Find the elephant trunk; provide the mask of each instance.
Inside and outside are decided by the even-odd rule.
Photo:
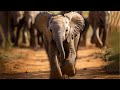
[[[63,41],[60,35],[56,35],[54,40],[55,40],[57,48],[60,54],[61,58],[61,60],[64,60],[65,58],[65,53],[63,45]]]

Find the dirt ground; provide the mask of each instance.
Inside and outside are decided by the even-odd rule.
[[[6,55],[7,58],[3,60],[0,60],[0,79],[49,79],[49,72],[50,74],[49,64],[48,60],[47,55],[44,49],[33,50],[28,48],[14,48],[7,54],[12,54],[11,57]],[[104,73],[106,72],[102,69],[105,64],[106,66],[106,62],[105,62],[99,58],[96,58],[96,52],[97,52],[101,49],[96,48],[93,46],[86,46],[88,47],[79,48],[77,55],[78,58],[76,64],[77,72],[75,76],[74,77],[70,77],[70,79],[120,79],[120,75],[110,74],[111,75]]]

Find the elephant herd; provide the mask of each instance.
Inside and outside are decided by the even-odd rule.
[[[21,28],[22,30],[22,43],[26,43],[27,34],[26,36],[27,29],[29,31],[30,35],[30,46],[32,47],[36,47],[38,43],[40,46],[44,46],[43,45],[41,41],[42,39],[43,41],[42,34],[39,30],[36,29],[35,24],[35,20],[38,14],[41,13],[46,12],[48,11],[0,11],[0,24],[2,28],[2,31],[0,32],[0,47],[4,46],[3,43],[4,43],[3,41],[5,41],[5,45],[7,41],[7,40],[12,42],[14,46],[18,46],[18,44],[20,36]],[[90,25],[92,26],[93,30],[93,34],[91,39],[91,43],[97,44],[95,45],[98,47],[104,47],[106,45],[107,29],[107,19],[106,19],[108,15],[107,16],[107,11],[90,11],[89,16],[86,18],[84,18],[85,22],[85,27],[83,31],[81,32],[80,39],[80,46],[86,46],[86,38],[88,29]],[[63,14],[67,13],[72,11],[61,11],[60,15],[65,15]],[[78,13],[84,17],[82,11],[73,11]],[[3,36],[4,36],[5,40],[3,40],[3,37],[2,38],[1,32],[4,34]],[[97,35],[97,28],[99,28],[99,35]],[[10,40],[8,40],[9,36],[9,32],[10,34]],[[37,38],[37,42],[36,40]]]
[[[6,46],[7,42],[9,42],[13,44],[14,46],[18,46],[20,35],[21,30],[22,32],[22,42],[25,43],[26,43],[26,36],[27,38],[26,32],[29,31],[30,35],[30,45],[31,47],[35,47],[36,46],[35,37],[36,39],[35,35],[39,37],[37,38],[40,39],[41,35],[41,33],[37,30],[36,29],[34,25],[35,18],[39,12],[40,13],[44,11],[0,11],[0,25],[2,29],[1,28],[0,35],[0,47],[2,47]],[[39,41],[38,44],[41,44]],[[9,39],[10,36],[10,41]]]
[[[83,31],[82,33],[81,31],[80,44],[82,46],[86,46],[86,39],[88,30],[91,25],[93,32],[91,39],[91,43],[96,45],[96,47],[103,48],[101,47],[105,47],[109,44],[107,43],[108,39],[108,31],[109,33],[108,27],[109,21],[110,11],[89,11],[89,13],[88,17],[84,17],[84,16],[82,11],[74,11],[82,15],[84,18],[85,22],[85,27]],[[69,11],[64,11],[60,13],[63,14],[67,12],[71,12]],[[97,32],[98,30],[98,34]]]
[[[43,44],[48,56],[50,65],[50,70],[51,70],[50,74],[50,78],[54,79],[61,78],[65,78],[65,75],[70,76],[74,76],[76,72],[75,67],[77,49],[79,45],[79,44],[85,46],[86,44],[86,36],[89,26],[91,25],[93,29],[93,34],[90,42],[96,44],[97,47],[102,47],[106,46],[107,30],[107,22],[106,18],[107,14],[105,11],[90,11],[89,15],[86,19],[81,11],[62,11],[59,14],[55,15],[46,11],[0,11],[0,24],[2,28],[0,35],[0,46],[2,46],[3,41],[2,36],[1,32],[2,32],[3,32],[5,40],[5,45],[8,40],[9,42],[9,35],[8,35],[10,32],[10,41],[15,44],[14,45],[14,46],[18,46],[18,42],[20,37],[20,32],[22,28],[22,39],[23,37],[22,42],[26,44],[26,37],[25,33],[27,29],[28,30],[30,34],[30,46],[32,47],[36,47],[37,43],[41,45]],[[99,35],[97,35],[97,28],[99,28]],[[41,37],[43,43],[39,42]],[[37,37],[37,41],[36,43],[36,39]]]

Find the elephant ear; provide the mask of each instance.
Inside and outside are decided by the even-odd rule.
[[[38,30],[42,33],[44,33],[42,34],[48,38],[50,38],[50,31],[48,31],[48,27],[50,18],[53,16],[53,15],[48,12],[41,12],[43,13],[40,13],[36,16],[35,21],[35,25]]]
[[[68,18],[70,21],[70,32],[68,36],[67,41],[70,42],[70,40],[77,36],[79,33],[80,35],[81,30],[82,32],[85,26],[85,22],[84,19],[79,13],[75,12],[70,12],[63,15]]]

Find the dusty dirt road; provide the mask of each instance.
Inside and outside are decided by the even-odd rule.
[[[14,48],[7,54],[12,54],[11,57],[6,55],[7,58],[3,60],[0,60],[0,79],[49,79],[49,72],[50,72],[48,59],[46,53],[44,49],[33,50],[28,48]],[[105,64],[106,66],[106,63],[102,60],[100,58],[96,58],[96,52],[97,52],[101,49],[96,48],[92,46],[88,46],[90,47],[79,48],[78,53],[78,58],[76,63],[77,73],[74,77],[70,77],[70,79],[120,79],[120,75],[112,75],[106,74],[104,70],[102,69]]]

